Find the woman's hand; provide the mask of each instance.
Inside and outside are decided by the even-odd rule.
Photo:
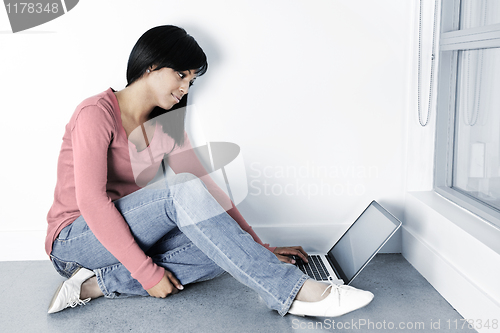
[[[293,246],[289,247],[277,247],[273,252],[277,257],[282,262],[294,264],[295,262],[296,261],[289,257],[290,256],[299,256],[304,262],[308,262],[307,258],[308,254],[305,252],[301,246]]]
[[[171,294],[175,294],[179,292],[178,291],[183,289],[183,287],[180,283],[170,271],[166,270],[165,271],[164,275],[158,284],[151,288],[146,290],[150,296],[158,298],[164,298]]]

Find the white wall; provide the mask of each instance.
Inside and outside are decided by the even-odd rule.
[[[190,96],[202,122],[206,138],[211,141],[231,141],[241,147],[248,175],[249,195],[239,207],[249,223],[256,226],[313,224],[344,224],[352,221],[373,198],[402,218],[406,181],[406,147],[407,99],[414,4],[410,1],[391,0],[377,1],[365,0],[333,1],[329,0],[175,1],[109,1],[83,0],[69,13],[51,22],[24,32],[11,34],[5,11],[0,10],[0,71],[3,157],[1,170],[2,198],[0,205],[0,253],[7,255],[0,260],[43,259],[43,235],[46,227],[45,216],[51,204],[56,178],[56,164],[64,128],[76,105],[83,99],[111,87],[121,89],[125,84],[125,72],[128,55],[137,38],[146,30],[159,24],[175,24],[183,27],[196,38],[209,57],[210,69],[193,87]],[[19,258],[21,244],[8,251],[2,248],[8,239],[40,245]],[[293,170],[302,172],[302,177],[293,177]],[[399,237],[391,247],[397,252]],[[276,195],[286,188],[289,194]]]

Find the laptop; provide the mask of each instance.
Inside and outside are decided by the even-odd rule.
[[[308,263],[306,263],[297,256],[294,256],[296,266],[312,278],[319,281],[326,281],[333,279],[336,283],[349,285],[359,274],[362,270],[379,251],[387,241],[391,238],[401,225],[400,221],[374,200],[368,206],[326,254],[319,254],[315,253],[309,254]]]

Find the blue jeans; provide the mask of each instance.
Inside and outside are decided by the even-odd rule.
[[[190,174],[180,174],[166,180],[162,180],[115,201],[114,204],[123,216],[141,249],[158,265],[172,272],[182,285],[212,279],[227,271],[235,278],[258,293],[269,307],[278,311],[281,316],[285,315],[299,290],[308,277],[293,265],[283,263],[271,252],[259,244],[230,217],[210,194],[201,180]],[[130,273],[94,236],[81,215],[73,223],[62,230],[54,242],[51,258],[55,268],[62,276],[69,277],[79,266],[95,271],[98,284],[105,297],[112,298],[138,295],[149,296],[138,281],[132,278]]]

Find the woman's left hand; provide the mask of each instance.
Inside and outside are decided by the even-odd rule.
[[[277,247],[273,252],[277,257],[282,262],[294,264],[296,262],[289,256],[299,256],[303,261],[308,262],[307,259],[308,254],[305,252],[301,246],[292,246],[290,247]]]

